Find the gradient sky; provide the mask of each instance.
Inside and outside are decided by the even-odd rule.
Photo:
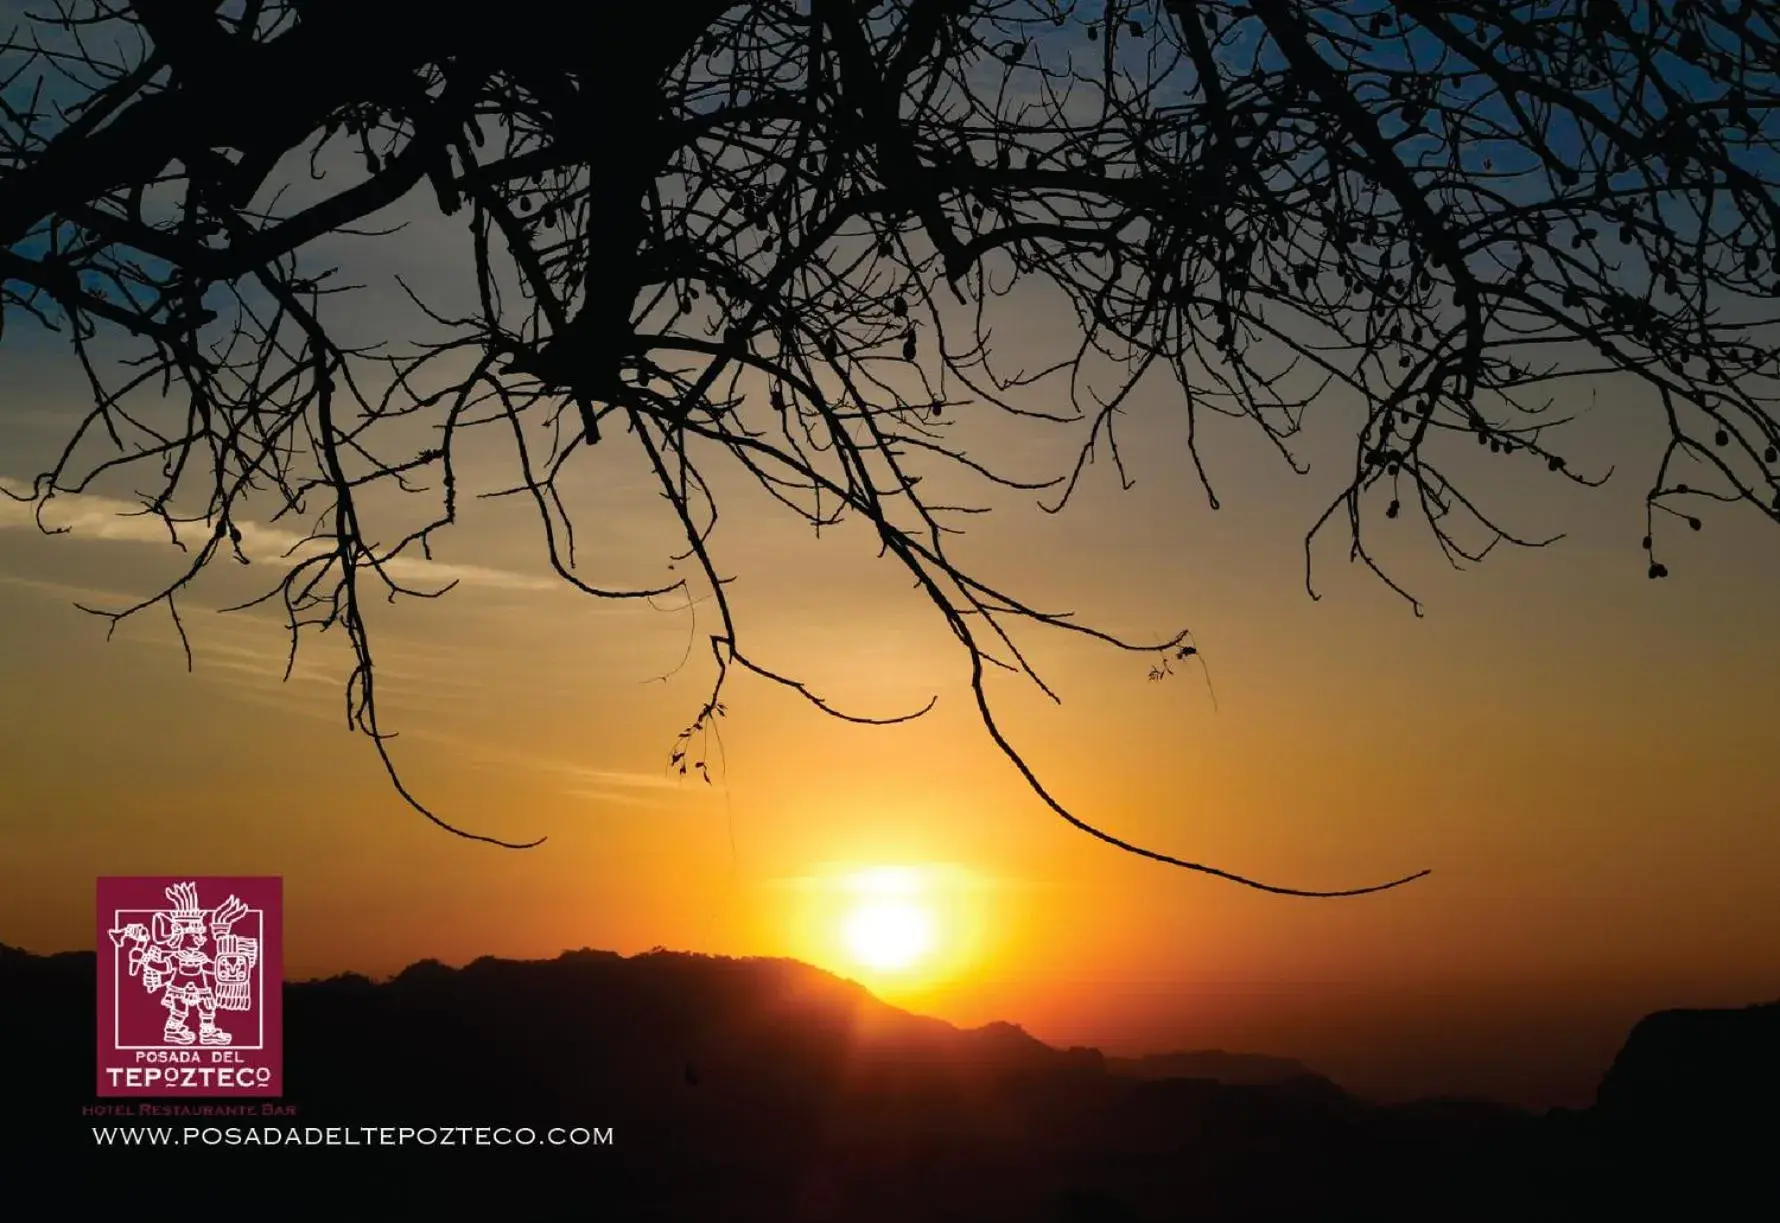
[[[1335,902],[1273,898],[1121,855],[1062,825],[1030,794],[973,719],[964,658],[896,571],[856,532],[811,533],[740,494],[717,536],[751,655],[863,713],[895,713],[939,694],[929,718],[890,730],[840,725],[765,682],[735,677],[713,786],[668,777],[667,753],[710,682],[684,613],[590,602],[546,581],[536,524],[514,506],[479,505],[438,568],[464,585],[441,602],[372,609],[395,754],[415,790],[460,825],[549,843],[518,853],[451,839],[400,805],[367,742],[344,727],[342,655],[313,640],[285,685],[279,625],[263,617],[205,613],[264,587],[263,566],[217,575],[184,606],[197,664],[188,676],[169,622],[152,613],[115,634],[72,603],[116,606],[149,592],[178,557],[101,501],[67,506],[74,532],[47,539],[0,501],[0,941],[43,952],[89,946],[95,874],[274,873],[285,876],[290,973],[390,972],[419,957],[546,956],[576,946],[796,956],[865,980],[891,1001],[966,1024],[1009,1018],[1044,1039],[1127,1052],[1211,1046],[1295,1055],[1360,1091],[1476,1091],[1530,1102],[1581,1101],[1636,1017],[1664,1005],[1733,1005],[1780,997],[1780,768],[1775,750],[1780,535],[1751,510],[1709,509],[1704,532],[1669,531],[1668,582],[1645,580],[1641,496],[1658,450],[1654,407],[1624,383],[1575,388],[1574,466],[1621,468],[1605,489],[1587,494],[1504,459],[1484,486],[1512,525],[1569,538],[1452,573],[1420,525],[1376,523],[1380,551],[1427,606],[1422,619],[1330,542],[1318,552],[1319,603],[1305,593],[1301,536],[1348,474],[1337,442],[1352,413],[1333,400],[1314,412],[1311,476],[1293,479],[1251,426],[1213,421],[1206,450],[1225,508],[1213,514],[1190,475],[1177,403],[1158,381],[1134,409],[1123,441],[1137,487],[1125,493],[1103,464],[1070,512],[1054,518],[1015,498],[978,526],[968,551],[996,581],[1134,637],[1191,628],[1208,664],[1151,684],[1145,659],[1039,632],[1026,639],[1062,706],[1012,682],[996,685],[1010,734],[1062,799],[1103,828],[1156,848],[1297,887],[1354,887],[1429,866],[1433,876],[1394,893]],[[837,941],[848,872],[893,863],[931,869],[943,954],[909,982],[863,974]],[[636,581],[663,576],[670,523],[623,437],[589,457],[577,497],[593,559]],[[81,390],[50,351],[8,330],[0,414],[0,478],[26,482],[61,442]],[[392,277],[449,292],[449,235],[423,227],[378,252],[356,246],[357,322],[385,325],[400,303]],[[1063,322],[1036,300],[997,339],[1005,365],[1038,365]],[[990,443],[1022,470],[1058,469],[1063,442],[1010,435]],[[275,538],[249,530],[247,551],[266,557]],[[492,487],[498,455],[472,467]]]

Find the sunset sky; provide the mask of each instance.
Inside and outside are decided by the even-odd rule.
[[[710,685],[709,652],[684,612],[591,602],[548,581],[534,519],[513,505],[480,503],[448,546],[437,574],[463,583],[441,602],[371,608],[394,754],[416,792],[463,827],[548,843],[520,853],[447,837],[399,803],[367,742],[344,727],[344,658],[325,640],[307,642],[286,685],[279,623],[262,614],[207,614],[264,588],[274,535],[249,533],[267,563],[215,575],[182,606],[197,662],[189,676],[166,616],[152,613],[116,633],[72,604],[116,607],[151,591],[178,555],[102,501],[62,503],[72,534],[44,539],[19,507],[0,501],[0,941],[44,952],[91,946],[93,877],[102,874],[282,874],[290,974],[389,973],[420,957],[540,956],[579,946],[798,957],[864,981],[893,1002],[962,1023],[1012,1019],[1043,1039],[1129,1052],[1212,1047],[1295,1055],[1357,1090],[1395,1094],[1455,1090],[1537,1102],[1582,1100],[1633,1020],[1660,1006],[1741,1004],[1780,997],[1780,756],[1775,751],[1780,534],[1751,510],[1709,507],[1701,534],[1664,527],[1669,581],[1646,581],[1641,496],[1660,449],[1652,405],[1620,383],[1576,389],[1575,465],[1620,473],[1595,494],[1555,484],[1536,467],[1498,466],[1482,486],[1511,525],[1569,536],[1543,552],[1501,551],[1465,574],[1448,570],[1421,524],[1376,522],[1379,550],[1427,608],[1421,619],[1330,539],[1317,553],[1318,603],[1305,593],[1301,536],[1345,480],[1345,404],[1318,405],[1310,476],[1295,480],[1250,425],[1212,421],[1205,450],[1225,508],[1214,514],[1191,476],[1176,399],[1157,381],[1132,411],[1123,440],[1136,487],[1125,493],[1103,463],[1072,510],[1056,518],[1015,497],[975,525],[966,556],[1032,600],[1136,637],[1190,628],[1207,664],[1152,684],[1145,659],[1038,631],[1024,638],[1063,704],[1009,680],[995,686],[1010,735],[1061,799],[1099,826],[1151,847],[1296,887],[1348,888],[1431,867],[1431,877],[1388,894],[1338,901],[1278,899],[1119,854],[1058,822],[1025,787],[975,721],[964,658],[900,573],[858,531],[811,532],[740,492],[716,537],[751,655],[856,711],[889,715],[939,697],[927,719],[888,729],[841,725],[764,681],[735,677],[710,785],[668,776],[668,751]],[[577,486],[590,560],[631,581],[664,577],[671,523],[621,435],[591,456]],[[0,477],[19,488],[54,454],[83,391],[52,348],[8,330],[0,408]],[[884,867],[897,867],[931,926],[931,950],[906,971],[876,970],[859,958],[847,925]],[[398,300],[390,274],[442,278],[425,229],[372,264],[361,247],[359,320],[384,320]],[[1038,364],[1062,323],[1035,304],[1023,326],[996,333],[1006,365]],[[1009,434],[998,451],[1022,471],[1059,471],[1070,441]],[[493,488],[501,459],[491,448],[473,474]]]

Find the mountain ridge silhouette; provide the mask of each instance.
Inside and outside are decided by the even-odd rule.
[[[1137,1078],[1206,1078],[1233,1084],[1264,1084],[1317,1075],[1313,1070],[1296,1058],[1248,1052],[1231,1052],[1218,1048],[1191,1050],[1179,1050],[1128,1057],[1109,1058],[1109,1067],[1118,1073]]]
[[[632,956],[583,948],[546,961],[483,957],[457,968],[423,959],[382,982],[353,974],[285,985],[285,1098],[295,1126],[503,1125],[611,1127],[616,1142],[595,1148],[229,1151],[204,1157],[210,1188],[275,1176],[291,1200],[333,1182],[301,1172],[351,1164],[404,1208],[483,1201],[524,1217],[651,1219],[871,1220],[1477,1219],[1592,1216],[1611,1202],[1697,1201],[1754,1173],[1736,1154],[1754,1133],[1731,1106],[1780,1096],[1761,1051],[1780,1045],[1780,1002],[1724,1020],[1719,1012],[1664,1012],[1635,1025],[1593,1109],[1537,1113],[1481,1101],[1368,1102],[1290,1061],[1207,1051],[1131,1059],[1047,1045],[1010,1022],[963,1028],[884,1003],[859,984],[793,960],[654,951]],[[35,1050],[22,1067],[23,1098],[37,1104],[36,1145],[104,1174],[75,1182],[96,1194],[120,1167],[169,1153],[98,1148],[80,1108],[93,1105],[94,952],[36,955],[0,945],[0,998],[32,1001],[0,1008],[3,1047]],[[1737,1065],[1739,1048],[1755,1077],[1733,1083],[1695,1080],[1687,1067]],[[1232,1075],[1281,1071],[1272,1081],[1231,1083],[1168,1071],[1221,1066]],[[1705,1134],[1717,1147],[1695,1158]]]

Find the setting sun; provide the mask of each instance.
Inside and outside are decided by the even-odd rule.
[[[840,949],[855,968],[908,981],[912,974],[928,975],[943,952],[947,923],[940,920],[939,907],[943,898],[936,894],[934,873],[929,867],[879,866],[847,872],[838,879],[844,900],[832,918]]]
[[[931,915],[917,905],[904,901],[867,901],[852,911],[846,921],[844,934],[848,950],[861,965],[883,971],[897,971],[915,966],[929,954],[933,945],[933,924]]]
[[[782,908],[789,942],[798,956],[866,986],[875,994],[908,1003],[921,998],[930,1003],[942,991],[953,988],[983,964],[997,942],[990,931],[1018,919],[1006,896],[993,897],[1003,881],[956,862],[934,861],[863,865],[855,858],[813,862],[808,873],[779,881],[788,890]]]
[[[843,942],[852,958],[862,967],[887,972],[902,972],[920,965],[934,951],[936,931],[933,913],[923,898],[927,882],[920,871],[905,867],[879,867],[858,872],[847,879],[847,888],[857,899],[845,915],[842,931]]]

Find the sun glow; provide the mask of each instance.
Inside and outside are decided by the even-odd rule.
[[[1001,917],[989,894],[997,882],[957,863],[939,862],[864,866],[855,859],[817,863],[809,874],[779,881],[790,891],[786,912],[791,954],[859,982],[878,995],[900,999],[931,998],[968,974],[989,951],[991,919]]]
[[[850,913],[845,923],[844,934],[848,950],[861,965],[881,971],[900,971],[916,966],[931,952],[934,940],[931,915],[916,905],[905,901],[888,900],[862,903]]]
[[[905,973],[924,965],[935,953],[938,933],[934,912],[925,894],[928,881],[913,867],[878,867],[857,872],[846,880],[846,889],[854,898],[843,919],[840,936],[850,957],[861,967],[883,973]]]

